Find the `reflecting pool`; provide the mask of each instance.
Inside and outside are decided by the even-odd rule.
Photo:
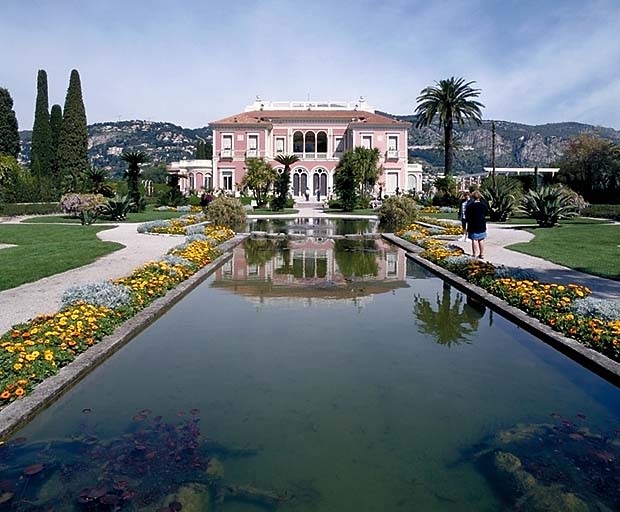
[[[271,219],[255,219],[248,222],[248,231],[262,231],[270,233],[283,233],[322,237],[333,235],[376,233],[378,228],[378,221],[371,219],[316,218],[308,218],[282,219],[275,218]]]
[[[620,508],[619,456],[620,394],[617,389],[406,259],[402,251],[380,240],[248,240],[207,280],[0,448],[0,510],[167,510],[280,511],[391,511],[612,510]]]

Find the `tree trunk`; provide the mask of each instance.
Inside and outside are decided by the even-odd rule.
[[[445,123],[444,130],[444,172],[446,177],[451,176],[452,172],[453,153],[453,143],[452,139],[453,133],[453,124],[451,116],[449,116]]]

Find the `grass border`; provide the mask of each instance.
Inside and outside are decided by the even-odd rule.
[[[438,276],[462,292],[477,299],[504,317],[562,353],[574,361],[616,386],[620,388],[620,364],[600,353],[583,345],[577,341],[561,334],[519,309],[510,305],[494,295],[420,256],[422,249],[402,239],[391,233],[383,233],[384,238],[407,251],[407,257]]]
[[[141,311],[117,327],[114,332],[105,337],[58,371],[58,373],[39,383],[33,391],[23,398],[16,400],[0,409],[0,444],[39,413],[57,400],[87,375],[130,341],[148,326],[154,322],[214,272],[219,266],[232,257],[232,250],[250,235],[245,233],[237,235],[216,247],[224,253],[163,296],[154,301]]]

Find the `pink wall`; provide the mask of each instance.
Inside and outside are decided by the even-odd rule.
[[[299,161],[292,169],[303,168],[308,172],[308,182],[312,184],[312,173],[318,169],[325,169],[328,173],[328,189],[333,190],[333,171],[338,163],[341,153],[334,155],[336,135],[344,138],[344,150],[363,145],[364,141],[363,136],[372,136],[372,146],[380,150],[380,163],[387,172],[380,180],[384,193],[394,192],[395,185],[403,191],[407,180],[407,127],[396,127],[388,129],[353,125],[349,128],[348,124],[332,122],[318,123],[293,122],[274,124],[273,128],[266,126],[230,126],[214,128],[213,136],[214,152],[214,188],[223,188],[222,171],[233,173],[233,186],[241,182],[245,173],[245,157],[250,156],[264,157],[275,167],[281,166],[272,159],[276,156],[276,137],[285,137],[283,154],[292,154],[294,150],[294,132],[299,131],[306,133],[311,131],[315,133],[315,153],[308,158],[301,156]],[[317,155],[316,134],[322,130],[327,136],[327,156]],[[251,134],[258,137],[258,153],[248,154],[248,138]],[[390,135],[397,136],[397,155],[388,155],[388,141]],[[232,135],[232,151],[230,155],[224,155],[224,135]],[[314,194],[313,186],[310,191]],[[389,181],[387,174],[391,175]]]

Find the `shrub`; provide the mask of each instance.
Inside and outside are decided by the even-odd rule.
[[[414,222],[417,217],[418,210],[414,200],[406,196],[394,196],[386,199],[377,211],[381,225],[394,230],[403,228],[408,224]]]
[[[238,199],[233,197],[221,196],[212,201],[207,209],[207,217],[210,222],[214,224],[228,227],[234,230],[242,229],[246,221],[246,213],[244,207]]]
[[[576,215],[573,199],[568,189],[557,185],[555,186],[547,186],[541,187],[539,191],[531,190],[523,197],[522,209],[526,214],[536,220],[540,227],[552,227],[556,225],[560,219]]]
[[[204,225],[202,224],[194,224],[187,226],[185,229],[185,234],[189,236],[190,235],[204,234]]]
[[[605,218],[613,220],[620,221],[620,205],[604,204],[591,204],[582,211],[582,216]],[[1,204],[0,207],[1,210]]]
[[[188,260],[180,256],[175,255],[167,254],[163,259],[168,265],[173,266],[179,265],[191,269],[195,269],[196,265]],[[190,240],[190,237],[188,237],[188,241],[196,241],[194,240]]]
[[[245,206],[247,205],[251,205],[252,201],[252,198],[247,196],[243,196],[239,198],[240,203]]]
[[[589,297],[574,301],[571,309],[578,314],[586,317],[599,318],[606,321],[613,321],[620,320],[620,302],[616,300],[600,299]]]
[[[333,200],[329,200],[327,204],[329,209],[342,209],[342,202],[338,199],[331,199]]]
[[[59,202],[53,202],[51,203],[10,203],[0,204],[0,215],[5,216],[34,215],[61,213]]]
[[[79,217],[82,225],[88,225],[94,223],[101,212],[103,207],[106,203],[104,196],[100,194],[84,194],[70,193],[62,196],[60,203],[60,207],[64,213],[73,215]]]
[[[495,185],[491,179],[486,179],[481,188],[482,195],[488,207],[490,220],[496,222],[505,222],[518,208],[518,204],[522,194],[521,185],[519,181],[510,177],[504,176],[499,176],[495,178]]]
[[[118,195],[113,198],[109,199],[106,204],[101,208],[101,214],[114,220],[121,221],[126,219],[128,214],[132,209],[134,205],[132,200],[128,195],[118,196]]]
[[[114,284],[109,281],[101,281],[72,287],[65,291],[62,297],[62,307],[66,308],[77,302],[82,302],[99,307],[105,307],[113,309],[128,305],[132,299],[132,294],[129,288],[123,285]]]
[[[526,280],[533,281],[537,279],[537,276],[533,273],[529,271],[516,267],[498,266],[500,267],[496,267],[495,274],[495,278],[509,278],[519,280]]]

